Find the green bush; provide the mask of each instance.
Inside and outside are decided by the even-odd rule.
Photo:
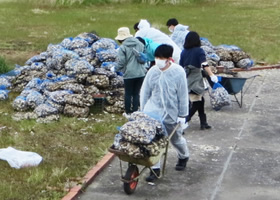
[[[11,70],[7,63],[6,64],[5,58],[0,56],[0,74],[6,73],[7,72]]]

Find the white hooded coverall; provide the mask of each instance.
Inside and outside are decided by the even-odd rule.
[[[173,48],[173,53],[172,58],[174,59],[175,63],[179,64],[180,56],[182,50],[178,47],[176,43],[166,34],[157,29],[151,27],[148,21],[143,19],[139,22],[138,26],[139,30],[135,33],[135,37],[144,37],[152,39],[152,41],[153,41],[160,44],[168,44],[172,46]]]
[[[185,72],[183,68],[179,64],[172,63],[169,68],[163,71],[159,69],[156,65],[151,68],[147,73],[141,88],[140,95],[140,110],[148,114],[160,116],[160,120],[161,120],[168,135],[172,132],[177,124],[177,117],[184,117],[188,115],[188,93],[187,80]],[[171,139],[171,144],[175,147],[178,154],[178,159],[184,159],[189,157],[189,151],[187,145],[186,139],[182,135],[183,131],[181,127],[179,127]],[[160,168],[160,162],[157,164],[151,168]]]

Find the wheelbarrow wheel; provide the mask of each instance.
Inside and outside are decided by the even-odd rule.
[[[138,183],[138,179],[132,180],[135,178],[139,176],[139,171],[137,166],[135,165],[130,165],[127,170],[126,175],[125,173],[124,179],[130,182],[124,182],[124,190],[126,193],[127,194],[132,194],[135,190],[137,186]]]

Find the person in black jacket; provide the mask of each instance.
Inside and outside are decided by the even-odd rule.
[[[191,120],[192,116],[198,111],[200,122],[200,130],[209,129],[212,127],[207,123],[206,113],[205,115],[204,105],[205,101],[203,95],[205,91],[205,87],[202,74],[202,70],[209,75],[212,82],[217,83],[218,81],[217,77],[212,72],[206,60],[206,56],[204,51],[201,47],[200,37],[197,32],[192,31],[187,34],[185,40],[184,49],[181,54],[179,64],[185,68],[187,74],[189,94],[190,104],[190,109],[189,114],[186,120],[187,122]]]

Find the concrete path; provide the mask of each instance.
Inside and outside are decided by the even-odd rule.
[[[243,108],[239,108],[238,104],[233,102],[231,106],[225,107],[219,111],[215,111],[211,108],[208,94],[205,95],[206,99],[206,111],[209,124],[212,125],[212,129],[203,131],[199,130],[199,121],[197,115],[192,118],[189,128],[185,130],[185,137],[187,138],[191,156],[185,171],[181,172],[173,170],[177,160],[175,150],[170,146],[168,156],[165,176],[158,180],[155,185],[150,185],[145,182],[145,177],[149,172],[147,169],[139,181],[135,193],[128,195],[124,193],[123,184],[120,179],[120,170],[119,159],[116,157],[93,181],[76,199],[83,200],[107,200],[111,199],[120,200],[171,200],[279,200],[280,198],[280,80],[280,70],[276,69],[268,70],[245,72],[240,72],[241,77],[249,77],[258,74],[262,75],[252,82],[248,79],[243,89],[249,87],[244,96]],[[127,167],[127,163],[123,162],[123,170],[126,171]]]

